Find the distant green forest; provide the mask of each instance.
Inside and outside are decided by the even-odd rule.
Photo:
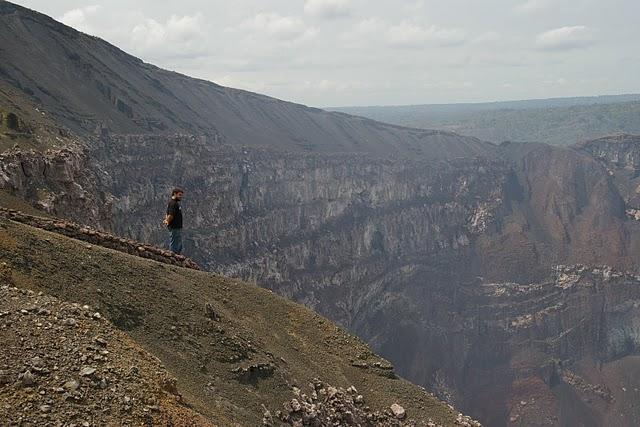
[[[468,104],[459,104],[330,108],[330,110],[367,117],[379,121],[417,128],[449,130],[464,135],[474,136],[481,139],[499,143],[504,141],[541,142],[562,146],[572,145],[578,142],[618,133],[640,134],[640,95],[622,95],[585,98],[564,98],[539,100]]]

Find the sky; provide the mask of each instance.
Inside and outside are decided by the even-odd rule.
[[[182,0],[178,2],[167,0],[12,0],[22,5],[47,14],[81,31],[103,38],[132,54],[158,66],[215,82],[317,107],[368,105],[390,105],[471,102],[631,93],[640,93],[640,0]]]

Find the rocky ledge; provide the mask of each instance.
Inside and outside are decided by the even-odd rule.
[[[182,255],[178,255],[155,246],[120,237],[66,220],[54,218],[47,218],[25,214],[15,210],[0,208],[0,217],[41,229],[57,233],[92,244],[112,249],[132,255],[186,268],[200,270],[199,266],[192,260]]]

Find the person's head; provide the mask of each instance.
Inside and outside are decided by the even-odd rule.
[[[182,189],[178,188],[174,188],[172,191],[171,196],[172,199],[178,200],[178,201],[182,199],[184,195],[184,191]]]

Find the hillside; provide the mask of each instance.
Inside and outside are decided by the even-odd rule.
[[[331,110],[356,115],[397,125],[454,132],[498,143],[505,141],[532,142],[542,142],[559,146],[569,146],[579,142],[619,133],[640,133],[640,95],[585,98],[569,98],[563,99],[469,104],[363,107],[332,108]]]
[[[0,109],[10,110],[29,121],[35,107],[61,125],[80,135],[112,133],[119,134],[167,134],[184,133],[205,135],[217,144],[229,144],[235,146],[265,146],[284,150],[326,152],[366,152],[381,155],[421,155],[432,158],[438,158],[482,153],[491,149],[489,144],[448,133],[406,129],[361,118],[322,111],[248,92],[228,88],[161,69],[140,60],[97,38],[80,33],[45,16],[5,1],[0,1],[0,37],[3,62],[0,66]]]
[[[91,378],[108,377],[108,386],[121,390],[114,399],[134,398],[132,420],[143,416],[144,400],[160,392],[154,390],[164,375],[175,377],[183,400],[176,410],[194,411],[217,425],[260,425],[265,408],[274,413],[294,397],[294,385],[308,393],[307,385],[315,379],[343,388],[354,386],[373,410],[385,411],[395,402],[405,407],[408,419],[424,426],[429,418],[442,425],[454,425],[457,414],[422,390],[395,376],[388,362],[372,353],[364,343],[344,332],[322,317],[257,287],[211,274],[157,263],[77,241],[63,236],[3,219],[0,223],[0,261],[2,265],[2,297],[0,304],[3,343],[17,342],[20,336],[29,337],[30,351],[17,356],[13,346],[3,348],[0,358],[4,375],[15,380],[31,357],[45,359],[49,370],[57,364],[61,384],[83,364],[99,369]],[[24,391],[8,379],[0,384],[0,408],[11,402],[22,405],[40,395],[36,392],[57,385],[46,373],[37,373],[36,387]],[[73,413],[89,402],[83,401],[65,408],[69,415],[56,411],[55,415],[67,421],[78,419]],[[67,347],[83,353],[86,346],[89,360],[69,360]],[[56,336],[64,336],[67,344],[60,355],[52,345]],[[70,336],[63,320],[71,317],[78,319]],[[106,346],[109,357],[90,356],[101,346]],[[88,399],[96,403],[104,397],[96,396],[87,382]],[[54,395],[50,407],[62,406],[63,397]],[[120,422],[124,421],[118,404],[113,402],[118,411],[110,415]],[[10,412],[2,418],[18,422],[19,412]],[[126,371],[139,367],[139,379]],[[107,341],[90,344],[98,334]],[[83,411],[86,416],[97,416],[95,411]],[[166,398],[170,408],[177,405]],[[21,293],[6,287],[17,286]]]

